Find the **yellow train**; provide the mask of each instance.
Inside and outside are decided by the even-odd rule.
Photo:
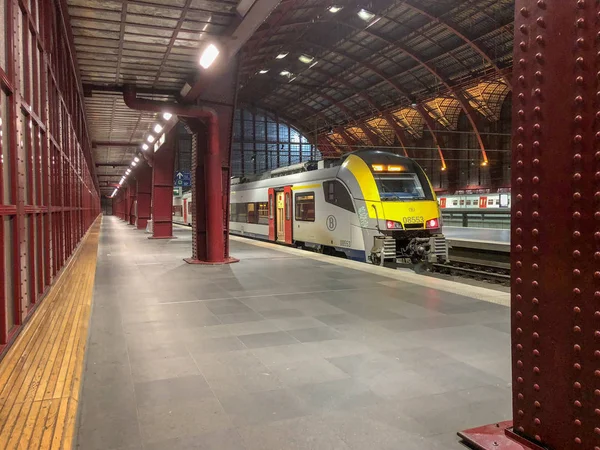
[[[348,154],[338,161],[333,162],[305,163],[272,171],[254,180],[233,180],[231,190],[230,233],[313,249],[329,254],[343,255],[351,259],[381,264],[387,261],[416,263],[423,261],[433,262],[447,259],[448,251],[442,228],[440,209],[433,189],[423,170],[415,161],[387,151],[368,149]]]

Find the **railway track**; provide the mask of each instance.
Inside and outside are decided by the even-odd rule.
[[[450,260],[448,263],[432,264],[434,272],[440,273],[453,276],[457,276],[470,278],[480,281],[496,283],[506,285],[510,285],[510,270],[493,266],[483,265],[479,263],[458,262]]]

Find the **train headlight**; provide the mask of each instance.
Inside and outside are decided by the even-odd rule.
[[[393,221],[388,220],[387,222],[386,220],[386,225],[387,229],[402,229],[402,227],[401,223]]]
[[[426,222],[426,228],[429,229],[436,229],[440,227],[439,219],[438,218],[434,218],[429,220]]]

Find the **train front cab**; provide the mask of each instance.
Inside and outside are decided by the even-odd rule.
[[[366,150],[349,155],[343,163],[338,176],[350,187],[356,202],[358,216],[362,230],[367,259],[374,264],[383,264],[387,262],[435,262],[448,259],[448,252],[446,242],[442,232],[441,215],[434,192],[428,179],[418,164],[411,160],[389,152],[376,150]]]

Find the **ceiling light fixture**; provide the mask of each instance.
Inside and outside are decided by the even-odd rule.
[[[283,59],[288,56],[288,54],[286,51],[285,53],[281,53],[276,56],[276,59]]]
[[[147,140],[149,143],[153,143],[155,141],[155,137],[153,135],[149,135],[147,138]]]
[[[263,69],[259,71],[259,74],[265,74],[269,72],[269,69]]]
[[[168,112],[164,112],[163,115],[163,119],[167,121],[171,120],[172,114]]]
[[[344,8],[341,6],[333,5],[328,8],[328,11],[334,14],[342,10]]]
[[[360,9],[357,14],[361,19],[367,22],[371,21],[375,16],[375,14],[365,9]]]
[[[291,74],[292,73],[287,70],[284,70],[280,72],[280,75],[283,76],[288,76],[288,78]]]
[[[163,130],[163,128],[160,124],[156,124],[153,129],[154,129],[154,132],[158,134]]]
[[[200,64],[204,69],[208,69],[214,62],[218,56],[220,52],[218,48],[213,44],[209,44],[204,50],[201,56],[200,60]]]
[[[144,143],[142,146],[142,148],[144,151],[148,150],[149,146],[148,145]]]
[[[306,54],[301,54],[298,59],[303,63],[305,64],[309,64],[314,61],[314,57],[311,56]]]
[[[128,168],[126,171],[126,174],[130,174],[131,173],[131,169]]]
[[[136,162],[136,163],[140,161],[139,157],[135,156],[137,157],[134,157],[134,162]]]
[[[317,65],[318,61],[314,61],[309,67],[310,68],[312,68]]]
[[[137,166],[137,162],[136,161],[132,161],[131,165],[134,167]]]

